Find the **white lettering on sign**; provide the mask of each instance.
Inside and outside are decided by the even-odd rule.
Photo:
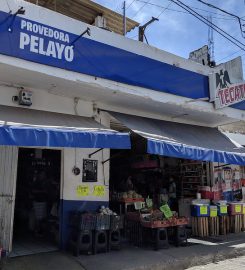
[[[51,57],[62,60],[63,59],[68,62],[72,62],[74,58],[74,51],[72,46],[66,45],[62,43],[66,43],[70,44],[70,39],[69,34],[35,23],[30,22],[25,20],[21,20],[21,29],[26,31],[34,33],[54,40],[45,39],[39,36],[22,32],[20,32],[20,42],[19,46],[21,50],[29,49],[30,52]]]
[[[221,89],[218,90],[217,97],[215,104],[216,108],[220,108],[232,105],[240,102],[244,100],[245,100],[245,83],[243,82],[244,83],[234,84],[229,87]]]

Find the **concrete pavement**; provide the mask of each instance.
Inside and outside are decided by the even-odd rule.
[[[139,248],[132,246],[128,247],[124,247],[119,251],[112,251],[108,253],[97,254],[96,256],[79,256],[77,259],[86,270],[144,270],[179,270],[194,266],[202,265],[239,256],[245,255],[245,233],[239,234],[232,234],[215,238],[210,238],[206,241],[194,239],[189,239],[189,246],[176,248],[177,247],[172,246],[168,249],[164,249],[157,251],[155,251],[150,248]]]
[[[139,248],[132,246],[124,245],[120,251],[112,251],[109,253],[103,253],[95,255],[74,257],[67,253],[55,252],[46,253],[9,259],[4,264],[2,270],[88,270],[180,270],[189,268],[195,266],[199,267],[192,269],[215,270],[220,269],[202,268],[203,265],[241,256],[245,256],[245,233],[239,234],[232,234],[215,238],[209,238],[205,240],[189,239],[189,246],[179,248],[172,246],[168,249],[164,249],[157,251],[152,250],[152,248]],[[240,270],[238,266],[232,270]],[[230,268],[225,268],[221,270],[230,270]]]
[[[27,256],[11,258],[3,262],[1,270],[84,270],[84,268],[80,265],[78,261],[74,260],[74,257],[64,253],[58,252],[52,252],[48,253],[43,253],[35,255],[31,255]]]
[[[190,268],[187,269],[190,270],[244,270],[245,268],[245,256],[243,256],[238,258],[226,260],[220,262],[208,264],[204,266],[198,266]]]

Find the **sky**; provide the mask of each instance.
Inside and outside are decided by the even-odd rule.
[[[190,52],[208,44],[208,26],[201,22],[193,16],[189,14],[170,0],[126,0],[126,16],[135,20],[142,25],[153,17],[159,17],[159,21],[154,23],[147,28],[146,34],[149,44],[153,46],[182,57],[188,58]],[[214,58],[217,64],[225,62],[238,56],[242,56],[243,64],[243,71],[245,74],[245,33],[243,38],[242,36],[238,20],[233,17],[215,9],[209,7],[201,3],[197,0],[180,0],[192,8],[206,18],[211,15],[213,23],[244,44],[243,50],[230,42],[213,30],[214,40]],[[245,31],[245,0],[203,0],[244,19],[243,23],[244,25],[243,30]],[[111,9],[119,13],[122,13],[123,0],[94,0],[94,1]],[[128,38],[137,39],[138,29],[135,29],[127,34]]]

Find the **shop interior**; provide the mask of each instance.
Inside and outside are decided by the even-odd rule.
[[[159,208],[163,203],[168,203],[173,211],[175,211],[182,215],[187,215],[179,204],[179,199],[184,198],[195,198],[199,186],[203,186],[210,185],[211,171],[209,162],[193,161],[176,158],[171,157],[147,154],[146,147],[147,144],[145,139],[136,134],[132,134],[132,149],[120,151],[118,150],[111,150],[110,193],[112,202],[119,201],[122,199],[127,199],[148,198],[152,199],[153,204],[153,208]],[[115,210],[123,212],[124,209],[118,209]]]
[[[13,237],[13,249],[12,256],[18,256],[51,251],[58,249],[59,241],[59,213],[60,191],[61,167],[61,151],[57,150],[25,148],[19,148],[18,164],[14,218]]]

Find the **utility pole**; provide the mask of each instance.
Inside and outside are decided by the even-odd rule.
[[[124,1],[123,4],[123,35],[126,36],[126,1]]]
[[[208,30],[208,51],[210,59],[209,60],[209,65],[210,67],[214,67],[215,65],[214,48],[214,43],[213,28],[211,27],[212,21],[212,16],[210,16],[212,15],[208,16],[208,20],[210,23]]]
[[[145,35],[145,31],[147,27],[148,26],[155,21],[159,21],[159,19],[154,17],[152,17],[152,19],[143,25],[141,26],[139,26],[139,31],[138,40],[142,42],[144,42],[144,38],[146,39],[147,43],[148,43],[147,39]]]

